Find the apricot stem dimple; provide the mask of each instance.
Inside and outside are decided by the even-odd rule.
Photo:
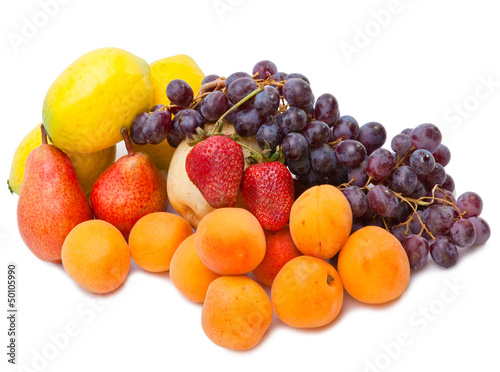
[[[328,275],[327,278],[327,284],[331,284],[334,280],[334,277],[332,275]]]

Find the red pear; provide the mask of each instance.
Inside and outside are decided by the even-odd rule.
[[[122,157],[101,174],[94,184],[90,196],[91,204],[96,218],[104,220],[118,228],[127,240],[134,224],[143,216],[153,212],[164,211],[167,200],[166,180],[162,173],[158,170],[147,154],[139,152],[134,153],[127,130],[122,127],[122,135],[124,139],[128,154]]]
[[[46,133],[42,124],[42,144],[33,150],[28,156],[26,161],[24,181],[20,191],[17,212],[18,227],[21,237],[30,250],[41,260],[51,262],[61,262],[61,251],[65,238],[72,229],[80,223],[93,218],[92,210],[79,182],[69,157],[53,145],[47,143]]]

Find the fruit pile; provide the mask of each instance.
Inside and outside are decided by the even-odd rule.
[[[352,116],[340,116],[337,100],[328,92],[315,99],[308,78],[300,73],[283,74],[272,61],[259,61],[250,74],[240,71],[225,77],[203,74],[188,56],[176,56],[148,65],[143,60],[120,49],[106,48],[86,54],[66,69],[50,88],[44,101],[43,124],[27,136],[15,153],[9,187],[19,193],[18,218],[20,236],[39,259],[62,264],[72,280],[93,293],[109,293],[124,284],[132,260],[142,269],[152,272],[170,271],[171,282],[189,300],[202,303],[202,326],[205,333],[215,344],[238,351],[256,346],[270,325],[274,312],[283,323],[300,328],[318,327],[331,323],[341,311],[344,289],[361,303],[378,304],[398,299],[408,286],[411,271],[422,267],[430,256],[440,266],[448,269],[457,263],[459,249],[487,242],[491,228],[480,215],[484,204],[475,192],[465,192],[456,199],[454,180],[445,170],[452,153],[441,141],[441,132],[434,124],[422,124],[393,136],[389,149],[382,148],[388,137],[381,123],[371,122],[360,126]],[[123,139],[128,154],[115,161],[96,161],[95,154],[115,154],[115,144]],[[166,212],[167,196],[179,215]],[[113,110],[100,109],[103,101]],[[263,289],[270,286],[270,297]]]

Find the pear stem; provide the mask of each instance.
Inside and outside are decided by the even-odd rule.
[[[128,155],[128,156],[132,156],[135,155],[131,142],[130,137],[126,128],[127,127],[122,127],[120,131],[121,134],[124,140],[124,141]]]
[[[42,142],[42,144],[46,144],[48,143],[47,140],[47,135],[43,122],[40,126],[41,130]]]

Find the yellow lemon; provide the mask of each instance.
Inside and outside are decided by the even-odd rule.
[[[72,163],[80,183],[85,194],[89,194],[94,183],[101,173],[114,163],[116,156],[116,145],[113,145],[103,150],[88,154],[83,154],[70,152],[66,152]],[[25,165],[27,157],[31,151],[42,143],[40,125],[38,125],[27,135],[26,135],[17,148],[13,157],[8,184],[11,192],[19,194],[24,178]]]
[[[181,54],[159,60],[151,63],[151,76],[153,92],[153,106],[159,104],[168,105],[170,102],[166,95],[166,88],[169,82],[174,79],[180,79],[186,81],[192,88],[195,95],[198,91],[204,78],[204,74],[193,59],[186,55]],[[166,140],[161,143],[156,145],[149,144],[143,145],[132,144],[134,151],[147,153],[159,170],[166,172],[168,170],[175,148],[171,147]]]
[[[146,61],[126,51],[115,48],[102,48],[90,52],[80,57],[63,71],[48,90],[43,105],[43,121],[49,136],[55,145],[62,150],[80,153],[90,153],[106,149],[122,140],[120,130],[124,125],[129,130],[134,119],[139,113],[147,111],[151,108],[153,94],[151,84],[150,67]]]

